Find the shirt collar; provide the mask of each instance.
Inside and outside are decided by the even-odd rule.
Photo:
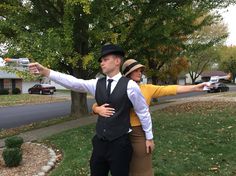
[[[112,77],[108,77],[107,75],[106,80],[110,79],[114,79],[112,80],[118,82],[119,80],[122,76],[123,75],[119,72],[118,74]]]

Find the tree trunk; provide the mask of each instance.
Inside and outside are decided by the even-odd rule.
[[[73,34],[74,48],[75,52],[76,52],[82,56],[84,56],[88,54],[88,23],[86,19],[86,15],[84,14],[83,9],[82,7],[77,7],[74,11],[74,15],[75,20],[73,28]],[[85,93],[80,93],[71,91],[71,116],[74,116],[80,118],[84,116],[88,115],[87,98],[87,94]],[[86,79],[90,79],[87,75],[87,71],[83,69],[83,66],[82,59],[79,59],[77,63],[77,68],[73,69],[73,75],[77,77],[78,78]]]
[[[233,82],[235,85],[235,82],[236,74],[233,74]]]
[[[71,91],[71,113],[70,115],[74,117],[80,118],[85,116],[88,115],[87,98],[87,93],[82,93]]]
[[[153,76],[151,77],[152,79],[152,83],[153,85],[157,85],[158,81],[157,76]]]
[[[151,77],[152,79],[152,83],[153,85],[157,85],[158,81],[157,76],[153,76]],[[157,98],[153,98],[152,101],[152,102],[156,102],[154,103],[158,102],[158,99]]]
[[[196,78],[192,78],[192,84],[195,84]]]

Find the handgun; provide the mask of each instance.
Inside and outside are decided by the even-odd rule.
[[[5,58],[4,61],[6,63],[15,63],[20,66],[27,67],[30,62],[28,58]]]

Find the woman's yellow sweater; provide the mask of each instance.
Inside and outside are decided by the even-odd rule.
[[[157,98],[162,96],[175,95],[176,95],[177,91],[177,87],[176,85],[166,86],[161,86],[149,84],[140,84],[140,88],[143,95],[145,99],[147,104],[150,105],[152,98]],[[139,119],[135,113],[133,109],[132,109],[130,113],[130,120],[131,126],[140,126],[141,124]]]

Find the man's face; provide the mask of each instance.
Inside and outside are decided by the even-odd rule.
[[[112,73],[114,71],[118,68],[118,70],[120,66],[120,62],[121,62],[118,56],[114,55],[111,54],[101,58],[101,60],[100,65],[103,73],[106,74]]]

